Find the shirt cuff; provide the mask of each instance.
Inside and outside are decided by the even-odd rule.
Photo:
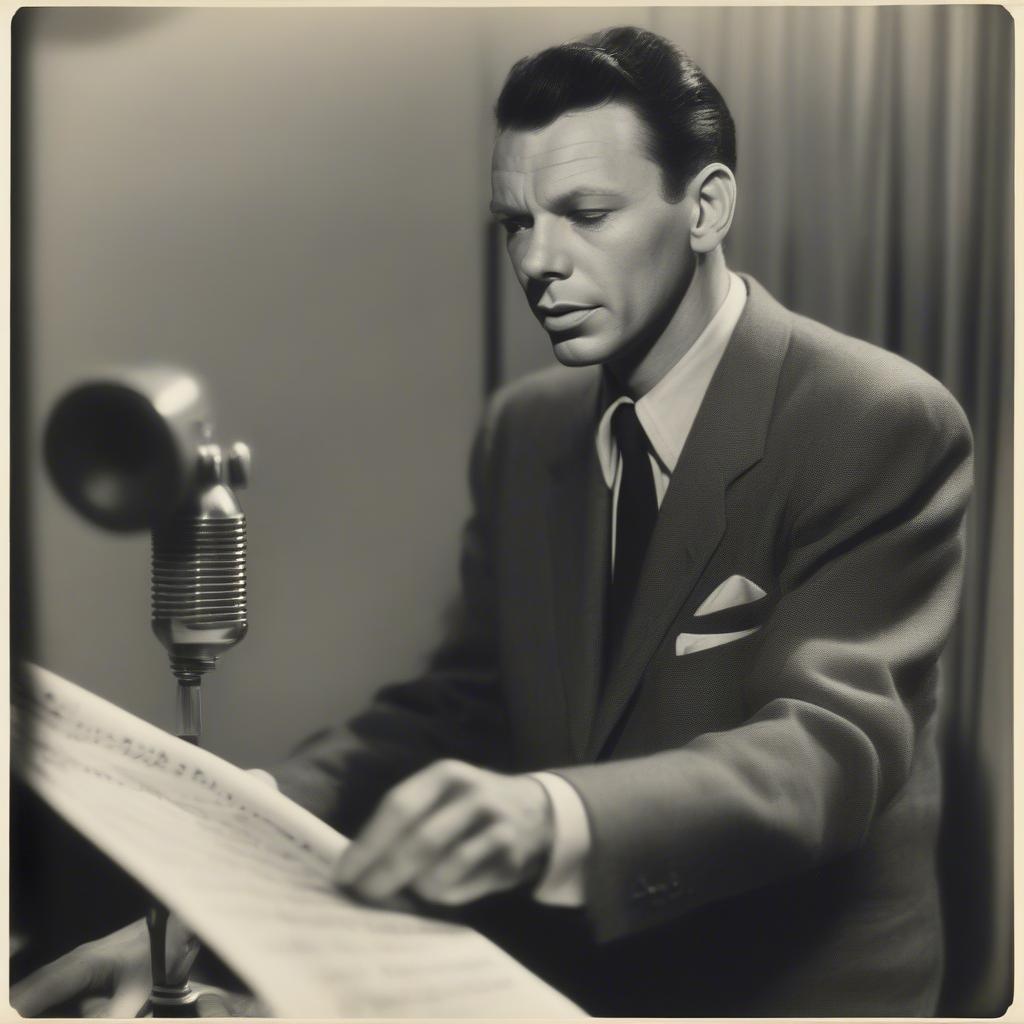
[[[590,828],[583,802],[571,784],[558,775],[546,771],[529,775],[543,786],[551,803],[554,828],[554,840],[546,869],[532,894],[538,902],[553,906],[580,907],[584,902],[585,861],[591,846]]]

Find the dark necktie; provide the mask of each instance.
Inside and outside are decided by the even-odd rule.
[[[616,530],[613,575],[610,594],[606,652],[606,667],[610,668],[619,650],[629,612],[633,602],[645,554],[657,516],[658,508],[646,436],[636,414],[634,403],[623,403],[613,412],[612,425],[622,462],[622,471],[616,511]]]

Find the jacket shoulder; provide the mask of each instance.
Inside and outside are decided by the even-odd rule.
[[[537,413],[575,399],[583,400],[599,382],[600,372],[596,367],[570,368],[558,364],[525,375],[499,387],[490,399],[489,405],[500,414],[509,413],[513,415]]]
[[[518,451],[521,446],[535,446],[538,452],[552,455],[575,436],[588,423],[587,429],[593,429],[593,416],[601,391],[601,372],[599,367],[568,368],[558,365],[519,378],[499,388],[489,400],[486,415],[489,433],[508,438]]]
[[[601,391],[601,374],[598,368],[569,369],[560,365],[526,375],[498,388],[487,400],[481,427],[475,440],[472,463],[475,468],[471,475],[480,480],[495,480],[491,470],[497,470],[499,475],[528,473],[545,464],[555,462],[571,451],[577,450],[583,436],[593,431],[593,412]]]
[[[967,419],[959,403],[942,383],[911,361],[878,345],[842,333],[806,317],[793,314],[789,347],[780,377],[780,406],[785,416],[832,423],[837,434],[867,423],[901,425],[908,430],[916,427],[930,434],[947,433],[971,435]]]

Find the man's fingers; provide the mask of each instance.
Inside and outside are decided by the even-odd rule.
[[[232,1016],[227,1000],[220,994],[211,992],[200,995],[196,1003],[197,1017],[228,1017]]]
[[[458,773],[451,762],[442,762],[421,772],[397,786],[385,797],[380,806],[357,837],[342,854],[335,868],[334,879],[342,887],[352,886],[366,872],[389,853],[393,845],[420,820],[431,812],[447,793],[459,785]]]
[[[440,762],[393,789],[369,823],[337,863],[334,878],[340,886],[378,906],[405,889],[438,904],[457,904],[527,882],[552,846],[551,804],[543,785],[533,778],[500,775],[457,762]]]
[[[399,892],[448,855],[449,851],[482,820],[478,805],[462,794],[452,797],[450,802],[442,804],[403,834],[391,848],[356,881],[354,889],[367,900],[376,901]]]
[[[96,966],[88,954],[80,949],[76,949],[39,969],[13,986],[10,992],[10,1000],[13,1007],[24,1017],[40,1016],[49,1008],[92,992],[97,988]]]
[[[372,900],[374,907],[378,909],[393,911],[410,914],[422,913],[422,906],[415,898],[405,893],[396,893],[384,898]]]
[[[460,904],[480,897],[490,892],[508,888],[515,884],[507,869],[509,861],[504,854],[511,838],[502,823],[496,823],[468,837],[449,851],[447,855],[419,878],[413,886],[417,894],[429,901],[446,904]]]
[[[211,986],[200,991],[196,1003],[196,1016],[201,1017],[218,1017],[267,1016],[253,994],[233,992]]]
[[[84,998],[79,1005],[83,1018],[106,1018],[125,1019],[135,1017],[140,1009],[146,1002],[151,991],[148,974],[144,977],[134,977],[127,982],[118,985],[112,995],[95,995]]]
[[[496,857],[492,862],[482,866],[475,872],[457,884],[450,887],[431,901],[437,904],[450,907],[461,906],[487,896],[514,888],[520,881],[508,871],[506,865]]]

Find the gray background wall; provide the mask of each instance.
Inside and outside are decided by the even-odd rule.
[[[172,727],[174,682],[148,624],[149,537],[106,534],[81,521],[55,494],[38,457],[46,414],[67,385],[107,364],[150,360],[173,361],[204,376],[216,405],[220,437],[245,439],[255,451],[252,485],[241,497],[250,523],[250,632],[204,685],[207,747],[242,764],[269,763],[310,730],[356,710],[376,686],[416,672],[438,637],[445,605],[455,591],[458,532],[468,506],[465,460],[483,403],[483,267],[493,98],[510,60],[546,42],[624,17],[617,11],[571,11],[531,20],[467,10],[126,10],[81,8],[22,11],[15,24],[17,53],[24,62],[25,306],[19,344],[27,357],[29,560],[38,661],[159,725]],[[535,333],[523,362],[550,359],[543,336]]]
[[[241,495],[250,528],[250,636],[207,679],[206,745],[245,765],[272,761],[309,730],[355,708],[375,684],[414,671],[437,634],[444,599],[455,586],[457,529],[466,505],[465,460],[481,404],[481,230],[485,180],[480,164],[479,56],[465,12],[47,10],[24,13],[30,104],[28,167],[30,446],[36,455],[46,412],[68,383],[108,362],[168,359],[203,375],[215,400],[221,437],[245,439],[255,451],[252,487]],[[173,726],[173,679],[148,623],[148,536],[114,536],[91,528],[61,503],[33,457],[30,493],[38,656],[42,663],[160,725]]]

